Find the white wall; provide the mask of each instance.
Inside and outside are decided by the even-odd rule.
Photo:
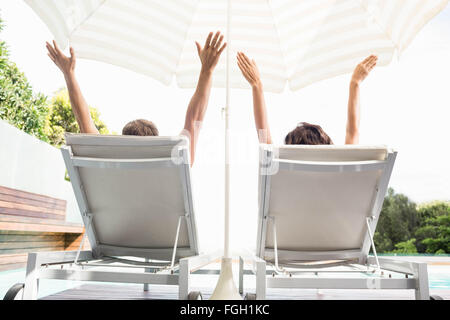
[[[0,186],[7,187],[48,196],[68,201],[67,202],[66,221],[71,222],[81,223],[81,219],[76,201],[74,197],[71,184],[64,180],[65,170],[65,165],[60,150],[36,138],[21,131],[4,121],[0,119]]]

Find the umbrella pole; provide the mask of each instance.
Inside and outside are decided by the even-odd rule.
[[[225,212],[224,235],[224,258],[231,258],[230,249],[230,237],[229,239],[230,228],[229,224],[230,220],[230,155],[230,150],[229,146],[230,142],[229,127],[230,91],[230,32],[230,19],[231,21],[230,6],[231,0],[228,0],[227,21],[227,39],[226,66],[226,95],[225,118]]]
[[[215,289],[210,299],[213,300],[238,300],[242,299],[237,289],[233,279],[232,268],[232,259],[230,251],[230,179],[230,151],[229,146],[230,142],[229,131],[229,118],[230,96],[230,49],[231,17],[231,0],[227,0],[227,41],[226,64],[226,103],[224,115],[225,117],[225,210],[224,233],[224,255],[221,264],[221,271],[219,279]]]

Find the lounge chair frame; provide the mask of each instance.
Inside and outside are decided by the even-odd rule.
[[[261,146],[260,182],[259,191],[260,197],[256,255],[240,256],[240,289],[243,294],[243,277],[245,266],[244,262],[250,262],[250,271],[256,275],[256,299],[266,299],[266,288],[336,289],[415,289],[415,299],[429,300],[429,294],[427,264],[401,261],[390,258],[377,256],[373,236],[382,207],[397,154],[397,152],[389,150],[385,160],[332,162],[298,161],[277,158],[272,146]],[[317,172],[355,172],[375,170],[383,170],[376,187],[376,195],[371,206],[371,214],[366,219],[367,230],[361,248],[357,250],[325,251],[302,251],[278,250],[276,239],[276,218],[268,215],[272,173],[269,172],[274,168],[278,170]],[[273,223],[274,249],[265,248],[266,237],[269,221]],[[308,261],[329,261],[334,260],[334,265],[326,264],[297,263]],[[374,256],[368,256],[371,246]],[[341,275],[346,274],[345,278],[335,275]]]
[[[199,269],[219,259],[220,252],[199,255],[196,224],[195,220],[190,179],[189,151],[187,146],[176,146],[178,154],[176,159],[172,158],[130,159],[106,159],[74,156],[71,146],[63,147],[61,150],[70,178],[86,231],[78,251],[30,253],[28,256],[25,285],[23,293],[23,299],[38,299],[39,279],[53,279],[77,281],[97,281],[104,282],[137,283],[144,285],[143,289],[147,292],[149,284],[170,285],[177,285],[179,289],[179,299],[188,299],[190,291],[190,276]],[[83,167],[94,168],[139,169],[144,170],[149,168],[170,167],[177,167],[181,178],[183,191],[185,215],[179,217],[173,248],[144,249],[104,245],[99,242],[96,236],[95,227],[92,220],[95,213],[90,212],[88,203],[80,177],[79,170]],[[189,248],[177,248],[178,236],[182,222],[186,223],[189,240]],[[89,241],[91,250],[82,250],[86,235]],[[131,259],[121,257],[132,257]]]

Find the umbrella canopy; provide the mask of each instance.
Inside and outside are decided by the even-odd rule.
[[[317,81],[350,72],[359,61],[371,54],[379,55],[379,65],[387,65],[396,53],[401,54],[408,46],[422,27],[446,6],[449,0],[246,0],[232,0],[230,48],[232,55],[242,50],[257,61],[266,91],[279,92],[284,90],[287,81],[291,90],[297,90]],[[221,0],[51,0],[25,0],[48,26],[60,46],[64,48],[70,43],[82,58],[102,61],[136,71],[169,85],[175,76],[179,87],[196,87],[200,65],[194,42],[203,40],[209,31],[226,30],[227,16],[227,0]],[[226,59],[222,59],[215,72],[214,87],[226,87]],[[235,88],[247,88],[248,84],[243,78],[235,63],[232,63],[230,85]]]

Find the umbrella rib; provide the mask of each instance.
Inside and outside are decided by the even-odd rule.
[[[69,42],[72,36],[80,27],[82,25],[94,15],[99,9],[101,7],[105,4],[106,0],[102,0],[100,4],[85,17],[72,31],[69,35]]]
[[[384,35],[390,40],[395,48],[396,48],[398,54],[400,51],[400,49],[398,45],[394,40],[391,33],[382,26],[379,21],[377,17],[374,14],[373,18],[375,19],[373,19],[375,23],[379,28]],[[369,14],[371,14],[370,13],[367,8],[362,2],[362,0],[358,0],[358,3],[359,5],[363,10]]]
[[[282,56],[284,67],[285,65],[285,71],[284,69],[285,76],[286,76],[283,90],[285,89],[287,80],[289,80],[290,76],[288,73],[288,68],[286,60],[286,55],[282,46],[281,41],[280,33],[278,29],[273,11],[270,0],[266,0],[269,8],[270,13],[272,17],[273,24],[275,31],[276,32],[279,45]]]
[[[192,14],[192,19],[187,29],[185,39],[182,48],[181,48],[177,63],[176,64],[175,70],[174,72],[175,76],[177,76],[178,68],[180,64],[182,57],[183,51],[186,45],[190,31],[194,22],[196,16],[199,8],[199,4],[201,0],[197,0],[196,5],[195,11],[193,15]]]

